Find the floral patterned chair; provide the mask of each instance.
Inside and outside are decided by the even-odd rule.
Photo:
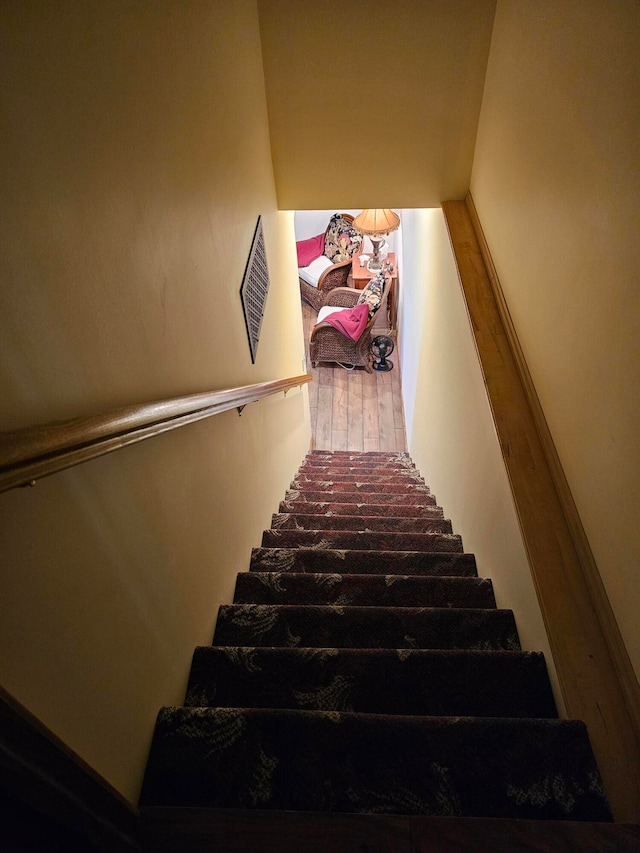
[[[380,274],[371,280],[362,291],[351,288],[338,287],[330,292],[318,316],[319,321],[313,328],[310,338],[310,359],[314,368],[317,362],[336,362],[344,365],[363,366],[368,373],[373,373],[371,349],[372,329],[378,311],[384,304],[390,287],[391,277]],[[360,337],[355,341],[345,335],[332,325],[323,320],[332,311],[353,307],[363,302],[367,302],[369,307],[367,322]]]
[[[302,298],[318,311],[324,305],[327,295],[336,288],[346,286],[353,256],[360,252],[363,244],[363,236],[352,227],[353,216],[345,213],[336,213],[331,218],[324,236],[324,249],[322,254],[305,267],[299,267],[300,290]]]

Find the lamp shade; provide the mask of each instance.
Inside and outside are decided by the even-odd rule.
[[[370,236],[379,236],[387,234],[398,229],[400,222],[400,218],[394,211],[387,209],[365,209],[353,219],[353,227],[361,233]]]

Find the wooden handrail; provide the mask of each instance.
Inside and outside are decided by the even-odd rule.
[[[311,381],[310,373],[283,379],[115,409],[100,415],[82,417],[0,433],[0,493],[19,486],[34,484],[36,480],[151,437],[235,408],[240,411],[246,405],[282,391],[286,394],[289,389],[301,386]]]

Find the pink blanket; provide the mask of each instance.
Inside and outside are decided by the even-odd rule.
[[[363,332],[368,320],[368,307],[367,303],[363,303],[350,308],[335,312],[326,317],[324,322],[329,323],[344,335],[355,341],[357,341]]]
[[[314,260],[322,255],[324,251],[325,237],[325,232],[314,237],[296,242],[298,267],[303,267],[307,266]]]

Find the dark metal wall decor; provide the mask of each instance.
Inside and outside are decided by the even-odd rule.
[[[255,363],[260,332],[269,285],[269,278],[261,216],[259,215],[240,291],[251,353],[252,363]]]

